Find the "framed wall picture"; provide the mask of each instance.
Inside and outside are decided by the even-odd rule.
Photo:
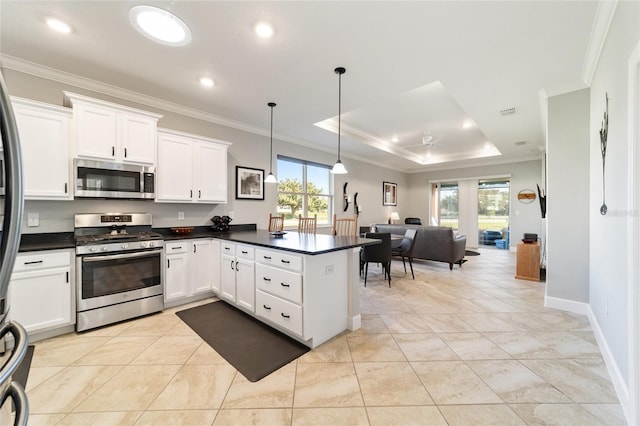
[[[258,169],[240,166],[236,166],[236,199],[259,200],[264,200],[264,169]]]
[[[397,206],[397,184],[389,182],[383,182],[383,206]]]

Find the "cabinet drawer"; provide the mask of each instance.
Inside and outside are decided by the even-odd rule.
[[[261,264],[256,264],[256,287],[259,289],[298,304],[302,304],[302,276],[298,273],[284,270]]]
[[[254,247],[239,244],[239,245],[236,246],[236,257],[241,258],[253,260],[254,258],[254,254],[255,250]]]
[[[56,252],[52,253],[42,252],[38,252],[31,254],[17,254],[13,272],[18,272],[59,267],[70,266],[71,262],[71,257],[69,252]]]
[[[302,336],[302,307],[258,290],[256,292],[256,311],[257,315],[270,321],[292,332],[297,335]]]
[[[185,253],[189,250],[190,242],[186,240],[183,240],[178,242],[165,243],[165,255],[169,255],[177,253]]]
[[[225,242],[221,242],[220,247],[221,254],[234,255],[235,255],[236,251],[236,245],[232,243]]]
[[[296,271],[302,271],[302,256],[287,253],[287,252],[265,250],[263,249],[256,249],[256,261],[277,267],[290,269]]]

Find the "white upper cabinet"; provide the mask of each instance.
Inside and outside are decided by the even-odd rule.
[[[66,97],[71,103],[73,107],[73,128],[74,156],[80,158],[102,159],[115,162],[156,165],[156,138],[157,122],[162,115],[144,111],[64,91]]]
[[[227,203],[227,153],[230,143],[161,128],[158,132],[158,152],[156,201],[163,202],[188,203]]]
[[[24,174],[25,199],[57,200],[68,200],[72,199],[71,181],[72,171],[69,153],[69,143],[71,120],[72,114],[70,109],[20,98],[12,97],[11,100],[17,124],[21,147]]]

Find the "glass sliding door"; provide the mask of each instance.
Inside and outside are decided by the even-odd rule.
[[[508,239],[509,219],[509,209],[510,183],[508,179],[502,179],[498,180],[478,180],[478,244],[488,246],[496,246],[495,239]]]
[[[438,212],[439,216],[438,225],[450,227],[456,230],[459,228],[459,199],[458,183],[439,183],[438,206]]]

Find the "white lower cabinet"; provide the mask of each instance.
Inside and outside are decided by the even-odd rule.
[[[216,248],[219,248],[219,243],[210,239],[191,239],[189,240],[178,240],[165,243],[165,283],[164,294],[165,306],[171,306],[186,301],[185,299],[195,300],[199,296],[207,296],[219,286],[219,266],[220,256]]]
[[[75,324],[75,304],[73,303],[75,295],[72,262],[74,255],[73,250],[57,250],[19,253],[16,258],[9,294],[10,312],[10,317],[24,326],[27,332],[32,333],[63,326]]]
[[[221,289],[220,294],[222,298],[251,313],[255,312],[255,278],[254,255],[254,247],[242,244],[237,244],[224,241],[220,242],[221,264]]]

